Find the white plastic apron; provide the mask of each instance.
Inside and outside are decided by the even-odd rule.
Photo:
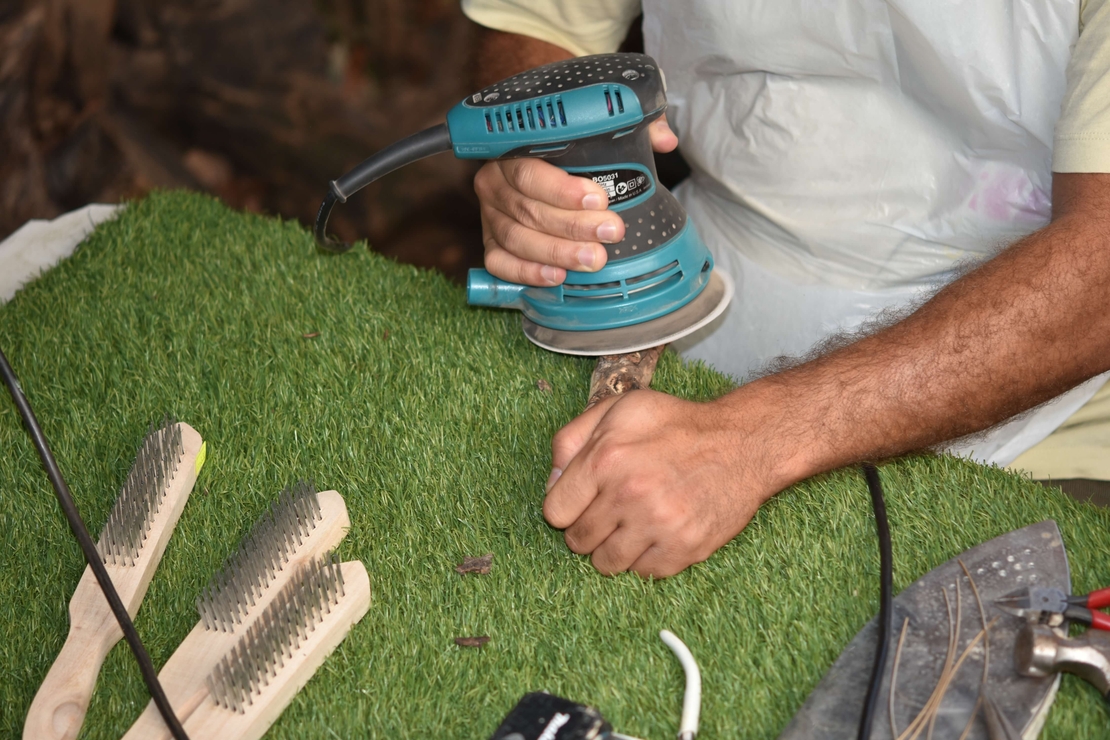
[[[1047,224],[1050,216],[1052,134],[1065,88],[1065,68],[1079,31],[1079,0],[895,0],[643,0],[645,47],[667,74],[669,115],[694,174],[676,191],[717,260],[736,282],[736,298],[721,321],[679,346],[687,357],[701,359],[738,378],[749,377],[777,356],[803,354],[832,333],[852,330],[884,308],[903,306],[948,281],[968,262],[983,261],[998,249]],[[1098,390],[1104,375],[954,451],[1003,466],[1049,434]]]

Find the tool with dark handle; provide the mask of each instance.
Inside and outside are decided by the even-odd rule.
[[[1093,685],[1106,701],[1110,703],[1110,634],[1089,630],[1075,639],[1061,637],[1051,628],[1045,625],[1029,623],[1020,632],[1015,644],[1015,662],[1018,672],[1025,676],[1042,677],[1058,672],[1068,672],[1079,676]]]
[[[468,277],[468,302],[474,305],[519,309],[524,315],[524,331],[531,341],[548,349],[569,354],[598,355],[626,353],[666,344],[705,325],[724,310],[732,296],[732,284],[727,275],[713,271],[714,260],[678,200],[658,181],[648,125],[666,112],[665,81],[653,58],[641,54],[619,53],[582,57],[545,65],[508,78],[472,94],[448,111],[447,121],[387,147],[332,183],[316,217],[315,234],[322,249],[344,252],[348,247],[327,237],[327,221],[334,206],[396,168],[448,149],[461,159],[543,158],[575,175],[590,178],[606,189],[610,209],[620,214],[627,228],[621,242],[606,245],[608,263],[595,273],[568,271],[564,284],[539,288],[499,280],[483,269],[472,269]]]

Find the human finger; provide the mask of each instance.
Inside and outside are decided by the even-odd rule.
[[[500,279],[515,283],[540,287],[547,287],[560,284],[565,280],[566,271],[561,268],[521,259],[504,249],[491,237],[486,240],[485,267],[491,274]]]
[[[665,113],[649,125],[649,133],[653,150],[664,153],[672,151],[678,146],[678,140],[677,136],[669,126]]]
[[[576,417],[561,428],[554,436],[552,442],[552,467],[561,472],[582,449],[590,438],[599,423],[620,396],[610,396]]]
[[[511,218],[529,228],[569,240],[589,242],[616,243],[623,238],[625,229],[624,222],[618,214],[608,209],[590,210],[578,207],[565,209],[526,195],[517,189],[506,179],[491,178],[484,204],[497,209]]]
[[[546,521],[554,528],[565,529],[574,523],[598,495],[598,484],[587,454],[588,444],[600,420],[615,401],[609,399],[586,411],[563,428],[553,439],[553,467],[548,480],[543,512]]]
[[[589,272],[596,271],[606,263],[606,250],[597,242],[574,241],[530,228],[495,208],[486,206],[482,208],[483,222],[487,224],[491,237],[499,246],[522,260],[550,266]]]
[[[651,577],[657,579],[669,577],[680,572],[690,565],[705,559],[681,558],[678,553],[669,550],[654,542],[638,556],[627,569],[645,578]]]
[[[571,460],[564,470],[553,468],[548,484],[548,488],[543,505],[543,514],[545,519],[554,529],[566,529],[575,523],[583,512],[597,499],[599,487],[590,465],[586,461],[586,455],[580,454]]]
[[[598,546],[592,550],[591,561],[596,570],[605,575],[612,575],[629,570],[633,564],[651,547],[652,541],[649,535],[642,530],[622,526],[617,528]]]
[[[566,210],[606,210],[609,204],[606,192],[602,186],[587,178],[573,175],[546,161],[534,158],[522,158],[499,161],[500,170],[510,186],[527,197]]]

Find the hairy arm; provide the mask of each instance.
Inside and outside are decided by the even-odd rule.
[[[503,32],[483,27],[479,33],[479,37],[476,49],[474,89],[480,89],[514,74],[542,65],[571,58],[575,55],[563,48],[535,38],[519,34]]]
[[[605,574],[630,569],[644,575],[667,576],[707,557],[741,531],[764,501],[800,479],[855,462],[880,459],[920,449],[987,428],[1053,397],[1110,367],[1110,174],[1057,174],[1053,182],[1053,222],[947,287],[903,321],[803,365],[754,381],[711,403],[695,404],[646,390],[601,402],[563,428],[553,441],[553,468],[544,505],[545,518],[562,529],[572,551],[591,554],[594,565]]]
[[[780,461],[785,480],[791,483],[818,472],[855,462],[901,454],[979,431],[1042,403],[1110,367],[1110,174],[1056,174],[1053,187],[1053,222],[947,287],[902,322],[805,365],[756,382],[723,401],[731,413],[742,413],[752,398],[779,407],[788,429],[801,443]]]

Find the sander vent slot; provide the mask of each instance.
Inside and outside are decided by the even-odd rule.
[[[668,264],[650,272],[620,281],[615,281],[595,284],[565,285],[563,295],[566,301],[603,299],[624,297],[626,293],[632,293],[660,287],[674,281],[681,281],[683,276],[679,263],[676,259]]]
[[[621,286],[621,281],[614,281],[605,283],[574,285],[573,290],[577,292],[589,292],[601,290],[619,289]]]
[[[562,102],[557,96],[532,103],[502,106],[485,113],[484,120],[487,132],[492,134],[515,133],[562,127],[566,125],[566,113]]]
[[[668,264],[653,271],[632,278],[628,278],[625,282],[629,285],[641,283],[651,280],[679,267],[679,262],[676,260]]]
[[[595,293],[583,294],[573,294],[568,291],[564,291],[564,301],[568,302],[585,301],[590,301],[602,299],[622,299],[624,294],[619,287],[606,292],[600,291]]]
[[[677,272],[666,276],[656,282],[648,284],[641,283],[636,285],[635,287],[629,286],[629,294],[651,289],[659,289],[672,283],[681,281],[683,276],[681,272]]]

